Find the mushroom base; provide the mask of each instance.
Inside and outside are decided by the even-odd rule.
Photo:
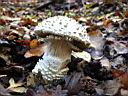
[[[67,74],[68,68],[67,69],[67,65],[71,60],[71,52],[72,52],[71,48],[70,43],[69,43],[65,40],[51,39],[47,39],[45,44],[47,44],[47,47],[43,56],[42,59],[40,59],[37,63],[35,67],[32,71],[34,73],[42,72],[41,73],[44,79],[51,81],[51,80],[55,79],[59,79],[63,77],[64,77],[65,74]]]

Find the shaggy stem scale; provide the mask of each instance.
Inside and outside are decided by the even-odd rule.
[[[56,39],[48,39],[46,43],[44,44],[47,44],[47,47],[43,56],[42,59],[40,59],[37,63],[35,67],[32,71],[35,73],[38,73],[40,71],[44,79],[48,80],[59,79],[63,77],[65,77],[63,76],[67,73],[68,69],[66,66],[67,66],[67,65],[71,60],[71,54],[72,50],[70,44],[70,43],[65,40],[61,39],[62,40]]]

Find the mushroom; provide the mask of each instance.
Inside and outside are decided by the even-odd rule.
[[[39,23],[38,26],[35,27],[35,30],[34,30],[38,37],[39,37],[43,38],[45,43],[47,46],[47,47],[44,52],[44,56],[43,54],[42,59],[39,60],[35,66],[35,68],[31,71],[34,73],[42,72],[41,73],[43,78],[49,81],[51,81],[54,79],[58,79],[62,78],[66,75],[68,70],[69,70],[67,66],[68,63],[71,62],[71,55],[72,51],[78,51],[82,50],[81,44],[85,48],[86,45],[89,45],[90,41],[89,42],[89,37],[86,31],[86,26],[83,26],[80,24],[75,20],[71,18],[64,16],[53,16],[55,17],[50,17],[46,19],[43,20],[43,22]],[[76,42],[77,42],[77,44],[73,43]]]

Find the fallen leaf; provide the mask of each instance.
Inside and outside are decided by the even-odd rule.
[[[112,70],[113,76],[119,79],[120,83],[121,83],[123,88],[126,89],[128,89],[128,73],[124,72],[120,70]]]
[[[122,71],[117,69],[113,69],[112,71],[112,75],[115,77],[119,77],[123,75],[124,74],[126,73]]]
[[[30,46],[30,42],[32,41],[29,40],[16,40],[16,44],[17,43],[20,45],[28,47]]]
[[[89,36],[99,36],[103,33],[95,31],[91,31],[87,34],[89,34]]]
[[[79,95],[77,94],[81,91],[80,90],[86,91],[85,92],[87,91],[90,92],[94,92],[95,91],[94,87],[95,89],[96,81],[95,80],[88,76],[83,76],[85,75],[81,72],[73,72],[72,74],[68,76],[68,74],[65,78],[65,83],[66,83],[64,88],[68,89],[68,94],[71,95],[71,96],[75,94],[75,95]]]
[[[29,76],[27,76],[27,86],[33,86],[34,87],[36,85],[35,80],[34,74],[30,73],[29,72]]]
[[[80,52],[72,52],[72,55],[76,58],[80,58],[88,62],[92,61],[91,60],[91,55],[87,52],[84,51]]]
[[[128,89],[128,73],[126,73],[122,75],[119,77],[120,83],[121,81],[122,86],[124,89]]]
[[[108,4],[112,4],[116,1],[112,0],[103,0],[104,3]]]
[[[32,89],[28,89],[26,92],[25,96],[37,96],[36,92]]]
[[[107,28],[109,25],[110,23],[111,25],[112,21],[108,19],[107,19],[103,21],[103,25]]]
[[[37,25],[37,21],[36,23],[32,18],[22,18],[20,23],[19,24],[19,25],[26,26],[28,25],[35,26]]]
[[[12,77],[9,81],[10,86],[8,88],[18,87],[23,85],[23,83],[15,83],[14,79]]]
[[[4,88],[2,84],[0,84],[0,96],[11,96],[11,94]]]
[[[24,87],[17,87],[15,88],[11,88],[7,89],[10,90],[14,92],[20,93],[24,93],[28,90]]]
[[[126,9],[125,14],[126,17],[128,17],[128,9]]]
[[[83,17],[77,17],[73,18],[80,22],[87,22],[87,19]]]
[[[124,54],[128,53],[128,50],[127,45],[120,42],[115,42],[114,47],[114,48],[118,54]]]
[[[120,90],[121,96],[128,96],[128,90],[122,89]]]
[[[122,32],[118,32],[117,34],[119,37],[123,37],[128,36],[128,32],[126,31],[120,31]]]
[[[20,87],[25,83],[20,82],[16,83],[15,82],[13,78],[12,77],[9,81],[10,86],[7,88],[7,90],[15,92],[22,93],[26,92],[27,89],[24,87]]]
[[[108,70],[112,69],[111,68],[111,64],[108,59],[104,57],[104,59],[103,57],[100,61],[103,68],[104,67]]]
[[[65,84],[66,82],[65,87],[67,89],[69,89],[67,90],[71,93],[69,94],[79,93],[79,92],[81,88],[81,84],[79,84],[80,82],[79,81],[83,74],[79,72],[76,72],[72,73],[72,74],[68,76],[68,74],[65,78]]]
[[[43,55],[44,51],[47,47],[46,45],[41,45],[35,48],[33,48],[27,51],[24,55],[25,58],[28,58],[34,56],[39,56]]]
[[[123,63],[125,62],[125,58],[122,56],[118,56],[111,61],[112,66],[114,69],[118,69],[123,71],[124,69],[124,72],[127,68],[127,64]]]
[[[5,25],[7,21],[2,19],[0,19],[0,25]]]
[[[89,32],[89,33],[91,45],[90,46],[95,48],[97,50],[102,50],[104,45],[105,41],[103,38],[103,34],[99,31],[93,31]]]
[[[117,94],[118,91],[121,86],[120,82],[118,80],[114,79],[115,80],[108,80],[97,86],[95,89],[97,93],[97,94],[101,95],[114,96],[116,94]]]
[[[30,48],[35,48],[40,45],[40,43],[37,39],[33,39],[30,43]]]

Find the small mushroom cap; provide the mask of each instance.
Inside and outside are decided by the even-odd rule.
[[[88,34],[87,34],[86,30],[86,26],[83,26],[76,21],[75,19],[64,16],[53,16],[55,17],[50,17],[46,19],[45,19],[35,27],[35,30],[34,30],[38,36],[43,37],[51,36],[55,36],[66,39],[67,40],[72,40],[80,42],[84,43],[82,42],[90,43]]]

